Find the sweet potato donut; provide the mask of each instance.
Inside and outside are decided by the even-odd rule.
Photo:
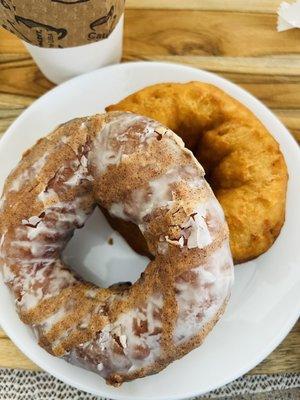
[[[4,279],[15,296],[17,309],[22,321],[33,327],[41,345],[49,352],[68,361],[98,373],[113,385],[157,372],[201,343],[223,312],[229,296],[233,278],[233,265],[229,247],[228,231],[222,210],[205,180],[203,169],[179,137],[156,121],[129,113],[116,112],[73,120],[61,126],[25,153],[20,163],[7,179],[4,189],[0,217],[1,239],[1,257]],[[99,288],[75,275],[62,261],[61,254],[76,228],[82,227],[96,205],[101,205],[111,214],[138,225],[146,240],[153,257],[142,275],[134,285],[119,284],[109,288]]]
[[[165,83],[147,87],[133,94],[116,104],[109,106],[106,110],[121,110],[134,112],[156,119],[179,135],[193,152],[205,169],[207,179],[224,210],[230,233],[230,244],[234,262],[238,263],[253,259],[269,249],[278,235],[284,222],[287,179],[287,168],[278,144],[262,124],[247,108],[213,85],[197,82],[183,83]],[[133,247],[144,253],[147,251],[142,237],[135,241]],[[112,224],[128,238],[124,224],[114,220]]]

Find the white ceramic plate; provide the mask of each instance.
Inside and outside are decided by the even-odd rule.
[[[286,129],[268,109],[248,93],[228,81],[208,72],[174,64],[141,62],[111,66],[73,79],[54,89],[39,99],[20,116],[7,131],[0,143],[0,190],[7,175],[17,163],[23,151],[34,144],[36,140],[49,132],[59,124],[72,118],[102,111],[104,107],[145,86],[159,82],[172,81],[184,82],[192,80],[198,80],[215,84],[246,105],[255,113],[279,142],[287,162],[290,176],[288,189],[286,222],[279,237],[269,251],[255,260],[237,267],[235,283],[231,299],[225,314],[202,346],[172,364],[159,374],[127,383],[118,388],[110,387],[96,374],[82,370],[48,354],[37,345],[31,330],[19,321],[12,299],[6,287],[0,281],[0,323],[14,343],[33,361],[42,368],[63,381],[88,392],[115,399],[141,400],[152,399],[179,399],[201,394],[225,384],[242,375],[263,360],[285,337],[297,319],[300,306],[300,254],[299,249],[300,205],[300,156],[298,146]],[[148,260],[133,253],[120,237],[111,231],[98,211],[82,230],[78,231],[68,247],[65,256],[84,276],[100,284],[107,285],[117,281],[136,279],[145,266]],[[115,246],[108,246],[107,239],[113,233]]]

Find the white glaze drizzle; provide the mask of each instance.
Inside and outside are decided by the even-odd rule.
[[[14,273],[11,270],[7,265],[8,264],[3,263],[2,266],[2,270],[3,280],[5,283],[9,283],[13,282],[13,281],[15,277]]]
[[[172,245],[182,247],[187,246],[188,249],[199,248],[203,248],[211,244],[218,233],[220,226],[224,225],[225,219],[223,211],[220,205],[216,199],[212,198],[207,201],[200,202],[193,212],[183,224],[179,225],[181,229],[179,236],[179,238],[170,238],[166,235],[165,238],[166,242]],[[166,249],[160,244],[161,254],[166,253]]]
[[[119,371],[132,372],[140,368],[151,364],[158,358],[161,353],[160,341],[162,325],[161,319],[156,317],[162,309],[163,303],[163,296],[160,294],[155,294],[148,299],[145,307],[133,309],[123,314],[112,324],[108,324],[99,334],[97,339],[81,344],[78,348],[84,348],[86,352],[92,351],[101,352],[106,355]],[[74,349],[65,357],[74,364],[84,365],[84,360],[79,361],[76,349]],[[143,322],[147,322],[147,332],[137,335],[135,331],[135,326]],[[114,353],[114,345],[117,337],[123,351],[123,355]],[[146,357],[139,359],[136,353],[137,348],[147,349]],[[107,373],[107,368],[103,365],[100,370],[96,367],[100,363],[96,363],[93,368],[104,377]]]
[[[208,322],[212,320],[228,296],[231,287],[233,283],[233,266],[229,247],[227,243],[223,242],[222,246],[214,251],[204,264],[189,271],[194,275],[192,282],[179,281],[175,285],[177,292],[176,299],[178,306],[178,316],[174,332],[174,340],[175,344],[181,343],[187,341],[201,331],[201,330]]]
[[[64,318],[66,314],[66,310],[64,304],[62,307],[52,314],[51,314],[41,322],[41,326],[44,334],[48,333],[52,328],[52,327]]]
[[[46,162],[48,157],[47,153],[44,154],[44,155],[29,167],[26,169],[18,176],[12,181],[10,187],[9,186],[9,191],[17,192],[18,191],[23,187],[25,183],[33,178],[40,173]]]
[[[77,169],[72,176],[72,177],[68,179],[65,183],[65,184],[69,186],[74,187],[80,184],[81,181],[85,179],[91,181],[95,180],[94,179],[90,174],[89,176],[88,165],[88,161],[87,159],[83,154],[79,162],[76,163]]]
[[[45,208],[49,207],[52,205],[54,205],[59,202],[59,198],[56,192],[51,188],[50,189],[44,190],[39,193],[37,197],[38,200],[43,204]]]
[[[72,202],[66,203],[60,202],[58,194],[51,188],[41,192],[38,196],[38,200],[42,202],[45,208],[43,213],[39,217],[34,215],[22,220],[20,225],[16,227],[15,239],[11,241],[10,245],[14,255],[8,254],[4,255],[7,262],[5,269],[6,280],[11,280],[12,272],[9,265],[19,264],[19,270],[18,275],[13,278],[13,286],[19,294],[20,300],[17,300],[17,305],[23,312],[28,311],[33,308],[42,300],[52,297],[57,296],[64,287],[70,286],[76,283],[76,279],[71,271],[65,269],[61,263],[57,262],[58,252],[65,246],[65,239],[60,239],[60,237],[64,238],[67,232],[83,225],[90,211],[84,211],[81,206],[82,198],[78,197]],[[89,179],[86,156],[82,156],[80,161],[74,167],[84,167],[81,171],[82,179]],[[28,256],[24,256],[24,251],[29,252]],[[41,160],[37,166],[42,167]],[[78,168],[72,173],[76,175]],[[2,238],[2,246],[3,248],[4,235]],[[55,237],[54,241],[50,239]]]
[[[113,203],[108,211],[112,215],[125,220],[131,220],[139,224],[143,224],[143,218],[149,215],[158,208],[165,208],[170,209],[174,204],[172,189],[172,184],[177,184],[184,181],[190,187],[199,189],[204,186],[204,182],[203,178],[195,177],[195,169],[191,169],[190,166],[181,166],[172,168],[164,174],[155,179],[149,181],[147,188],[143,188],[137,189],[131,192],[131,196],[129,201],[120,203]]]
[[[2,196],[0,199],[0,212],[3,210],[5,202],[6,198],[5,200],[5,196]]]
[[[136,128],[136,136],[139,147],[147,144],[149,140],[155,136],[156,128],[162,127],[158,122],[147,119],[144,117],[129,113],[117,114],[101,128],[101,134],[97,135],[94,145],[94,151],[91,152],[92,161],[98,168],[99,172],[104,173],[109,165],[118,165],[127,156],[133,152],[137,151],[137,148],[131,149],[126,145],[129,132],[132,136],[134,132],[134,125]]]
[[[169,171],[165,174],[149,182],[149,187],[134,190],[131,194],[131,201],[126,203],[113,203],[109,210],[110,214],[125,220],[132,220],[137,221],[140,225],[142,222],[144,217],[152,213],[157,207],[165,207],[170,208],[173,202],[170,184],[177,183],[182,180],[178,173],[178,169],[174,168]]]

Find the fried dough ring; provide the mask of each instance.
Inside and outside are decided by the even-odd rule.
[[[205,180],[203,169],[179,137],[156,121],[129,113],[117,112],[73,120],[61,126],[26,152],[19,164],[6,181],[0,214],[0,257],[5,281],[15,295],[17,308],[21,319],[34,328],[40,344],[50,353],[98,373],[114,385],[160,371],[170,363],[200,345],[224,311],[230,292],[233,279],[233,265],[229,247],[228,230],[222,209]],[[105,289],[87,282],[75,275],[63,262],[61,253],[76,229],[82,226],[98,203],[112,214],[138,225],[145,237],[153,257],[142,276],[132,286],[120,285]]]
[[[255,258],[269,249],[280,232],[285,216],[286,191],[288,176],[285,161],[277,142],[255,116],[247,108],[224,92],[211,84],[196,82],[184,83],[164,83],[147,87],[129,96],[117,104],[109,106],[107,110],[124,110],[138,113],[156,119],[179,135],[193,152],[205,169],[207,179],[224,210],[230,233],[230,244],[235,264]],[[140,236],[132,246],[144,253],[148,252]],[[113,221],[114,227],[121,231],[127,237],[124,222]]]

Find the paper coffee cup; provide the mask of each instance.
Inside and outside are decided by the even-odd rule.
[[[117,25],[109,37],[100,41],[86,45],[60,49],[58,48],[43,48],[23,42],[29,52],[44,75],[51,81],[57,84],[61,83],[73,77],[96,69],[108,65],[120,62],[122,55],[123,31],[123,25],[124,17],[122,16]]]
[[[1,25],[22,39],[26,44],[27,48],[44,74],[55,83],[59,83],[73,76],[110,64],[120,61],[122,50],[123,22],[124,0],[0,0],[0,21]]]

